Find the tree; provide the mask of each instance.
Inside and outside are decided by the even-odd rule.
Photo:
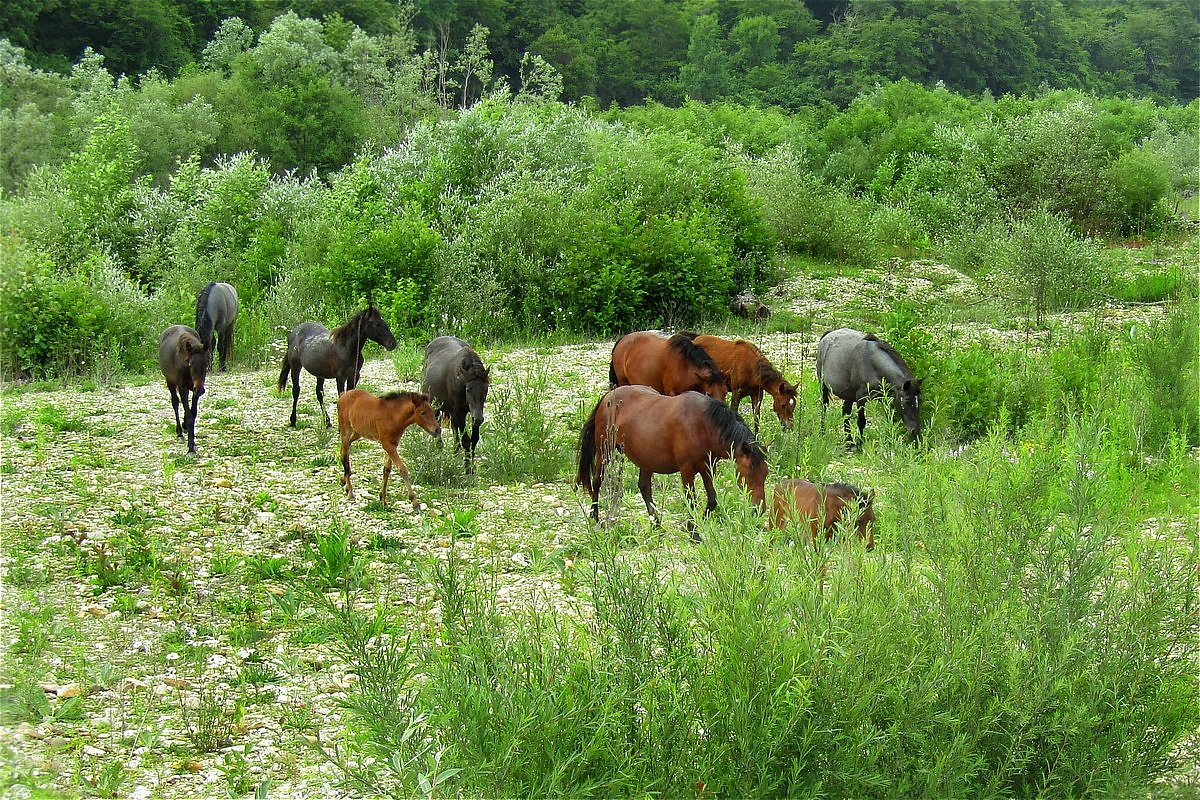
[[[716,16],[711,14],[698,17],[693,24],[686,62],[680,70],[680,81],[689,98],[707,102],[727,96],[730,90],[729,59],[724,49],[723,39]]]

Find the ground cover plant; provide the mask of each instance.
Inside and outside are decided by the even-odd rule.
[[[1195,789],[1196,669],[1197,452],[1194,302],[1053,314],[1046,329],[993,329],[987,308],[953,304],[919,314],[871,269],[859,272],[855,292],[813,307],[811,295],[844,277],[802,267],[778,302],[793,329],[771,333],[772,320],[741,326],[801,389],[796,430],[785,434],[770,411],[762,417],[772,476],[851,481],[876,490],[876,549],[867,553],[851,534],[815,549],[797,532],[767,532],[725,466],[717,472],[719,512],[706,520],[693,515],[673,475],[655,482],[665,528],[647,524],[631,470],[614,469],[612,524],[590,527],[571,481],[578,426],[606,384],[610,341],[480,347],[494,381],[474,479],[450,447],[415,438],[403,447],[427,509],[418,514],[365,499],[348,504],[337,481],[336,444],[314,403],[302,404],[298,431],[284,427],[289,397],[273,393],[274,371],[236,370],[212,377],[193,458],[176,443],[166,393],[155,381],[103,387],[17,386],[4,392],[5,770],[6,792],[180,796],[296,792],[408,795],[816,794],[867,796],[1156,794],[1180,797]],[[822,420],[811,358],[819,332],[852,312],[913,349],[914,369],[931,371],[926,440],[913,449],[878,407],[861,454],[845,450],[836,407]],[[408,343],[393,357],[368,360],[363,386],[416,388]],[[377,490],[379,453],[366,446],[351,452],[364,499]],[[919,290],[931,266],[914,261],[898,280]],[[693,517],[704,543],[691,544],[685,523]]]

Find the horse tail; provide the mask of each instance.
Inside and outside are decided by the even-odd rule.
[[[208,304],[211,291],[216,286],[216,282],[209,282],[199,294],[197,298],[195,312],[195,328],[205,346],[211,348],[213,333],[213,322],[208,312]]]
[[[614,362],[610,358],[609,371],[609,382],[610,380],[609,388],[612,389],[617,387],[618,383]]]
[[[823,382],[821,384],[821,401],[823,405],[829,404],[830,396],[830,390],[827,384]]]
[[[282,392],[286,387],[288,379],[290,363],[289,354],[285,353],[283,357],[281,370],[278,382],[278,391]]]
[[[583,486],[591,494],[594,488],[592,478],[596,452],[596,419],[599,408],[604,398],[602,397],[582,427],[579,445],[579,462],[576,483]]]

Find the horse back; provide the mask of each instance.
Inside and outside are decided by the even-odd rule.
[[[764,358],[758,347],[745,340],[731,340],[709,335],[700,335],[693,340],[710,355],[729,383],[729,389],[758,389],[758,362]]]
[[[667,339],[653,332],[647,331],[636,331],[621,337],[614,346],[611,362],[618,386],[639,385],[648,386],[661,393],[663,389],[664,362],[667,354]]]
[[[186,365],[183,347],[189,340],[198,345],[203,344],[197,331],[189,326],[181,325],[173,325],[164,330],[160,337],[158,358],[160,370],[167,381],[175,385],[190,385],[190,374]]]
[[[842,328],[826,332],[818,342],[816,361],[816,373],[819,381],[833,393],[844,400],[858,400],[866,395],[868,381],[863,378],[864,358],[862,347],[867,335],[853,329]]]
[[[432,340],[426,347],[424,356],[422,390],[443,405],[456,409],[466,407],[465,386],[462,381],[456,379],[456,368],[469,353],[474,353],[467,342],[455,336],[447,335]]]

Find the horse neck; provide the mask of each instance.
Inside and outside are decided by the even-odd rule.
[[[893,392],[901,388],[905,382],[912,379],[912,374],[898,363],[891,355],[880,347],[876,346],[872,350],[872,361],[881,378],[887,382]]]

